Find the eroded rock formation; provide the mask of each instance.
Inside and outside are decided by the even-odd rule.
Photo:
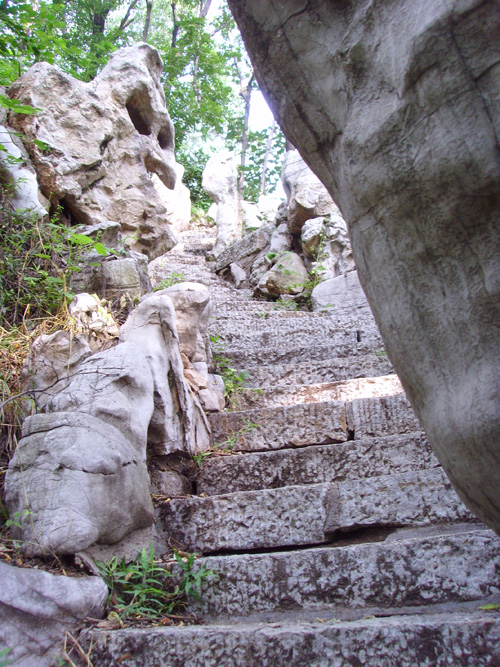
[[[457,491],[474,512],[500,533],[500,335],[500,171],[499,148],[500,5],[492,0],[421,0],[387,3],[305,0],[283,3],[228,0],[254,63],[258,80],[289,139],[327,187],[349,225],[356,266],[391,359],[433,447]]]
[[[24,134],[43,194],[51,200],[52,208],[62,207],[64,215],[74,224],[79,223],[87,225],[109,221],[120,223],[129,248],[147,254],[150,260],[171,249],[177,241],[168,223],[168,211],[159,194],[150,175],[155,174],[167,188],[175,188],[177,168],[174,157],[174,129],[166,108],[160,77],[163,65],[158,52],[145,43],[116,51],[102,72],[90,83],[84,83],[65,74],[55,67],[46,63],[37,63],[9,88],[9,95],[42,110],[35,116],[12,116],[11,123]],[[47,149],[34,144],[34,140],[45,142]]]

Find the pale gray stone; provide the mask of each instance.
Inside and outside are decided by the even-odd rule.
[[[171,249],[177,241],[168,223],[168,213],[149,175],[154,172],[170,189],[175,186],[177,170],[173,152],[174,144],[173,126],[165,106],[165,99],[160,79],[163,64],[157,50],[145,43],[117,50],[102,71],[90,84],[78,81],[48,63],[37,63],[9,88],[9,95],[43,110],[35,116],[15,116],[12,121],[16,129],[23,132],[38,175],[42,191],[54,205],[61,204],[65,215],[74,223],[90,224],[107,221],[119,222],[126,238],[127,247],[146,254],[152,259]],[[34,139],[44,141],[50,148],[44,152],[33,143]]]
[[[0,590],[0,646],[12,649],[5,657],[6,663],[23,667],[52,667],[62,655],[64,633],[80,625],[86,617],[98,619],[102,617],[106,605],[108,590],[103,580],[98,577],[84,577],[74,578],[56,575],[36,569],[22,569],[0,562],[0,576],[2,583]]]
[[[184,377],[184,371],[176,322],[176,315],[171,298],[165,294],[155,293],[140,303],[129,316],[121,328],[120,341],[133,342],[141,349],[146,358],[151,371],[154,383],[154,409],[148,431],[148,444],[155,455],[162,455],[175,452],[194,454],[210,446],[210,428],[199,402],[191,391]],[[195,290],[191,293],[188,288],[188,295],[202,298],[200,303],[205,308],[207,295],[205,290]],[[186,293],[180,290],[180,299]]]
[[[486,522],[500,532],[500,394],[498,386],[500,352],[499,321],[500,210],[498,149],[500,132],[499,93],[499,40],[491,37],[499,31],[500,17],[497,3],[480,0],[418,0],[414,2],[373,3],[369,0],[352,3],[299,2],[283,3],[228,0],[252,58],[258,81],[285,133],[330,192],[348,223],[357,269],[392,362],[442,464],[462,498]]]
[[[233,262],[229,267],[232,279],[234,282],[236,288],[239,288],[245,281],[247,277],[246,272],[238,264]]]
[[[355,439],[362,439],[368,437],[377,437],[399,433],[408,433],[421,430],[421,427],[406,397],[402,394],[399,395],[376,398],[363,398],[355,399],[347,403],[346,409],[347,424]]]
[[[161,200],[165,206],[167,211],[166,215],[170,226],[176,235],[188,229],[191,221],[191,201],[190,192],[186,185],[182,184],[182,179],[184,172],[184,167],[177,163],[176,166],[176,181],[173,189],[166,186],[164,182],[155,174],[152,175],[153,184]]]
[[[500,621],[485,612],[472,612],[458,616],[450,613],[383,617],[346,622],[338,621],[325,614],[309,623],[291,622],[268,624],[225,625],[221,624],[211,627],[208,640],[206,627],[129,629],[122,631],[97,631],[92,634],[96,640],[93,651],[103,665],[113,665],[123,655],[131,654],[142,667],[163,667],[167,662],[170,667],[240,667],[244,665],[258,665],[262,667],[285,667],[305,665],[312,667],[349,667],[356,664],[383,667],[390,665],[405,667],[428,664],[434,667],[486,667],[500,660]]]
[[[236,263],[247,271],[251,268],[256,259],[267,252],[271,235],[275,225],[267,225],[255,231],[246,235],[240,240],[233,243],[219,254],[216,259],[215,268],[218,273],[224,269],[229,267],[231,263]]]
[[[238,176],[236,155],[227,151],[212,156],[208,161],[203,172],[202,187],[217,205],[216,219],[217,229],[217,236],[215,245],[210,254],[215,258],[234,241],[240,239],[242,235],[242,218],[241,207],[237,184]]]
[[[252,453],[231,457],[216,457],[205,460],[196,478],[198,493],[203,493],[207,496],[265,488],[277,488],[303,484],[310,484],[340,481],[350,478],[355,479],[407,472],[437,467],[438,463],[422,432],[407,434],[355,441],[311,447]]]
[[[308,272],[302,260],[298,254],[291,251],[288,251],[278,256],[272,268],[263,276],[259,282],[259,289],[265,289],[271,294],[277,296],[284,294],[292,294],[294,295],[302,293],[309,278]]]
[[[243,200],[241,201],[242,217],[243,227],[248,230],[253,231],[259,228],[263,225],[267,223],[268,221],[261,218],[258,204]]]

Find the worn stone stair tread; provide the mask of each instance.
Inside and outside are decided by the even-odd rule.
[[[95,667],[114,667],[123,656],[134,655],[134,665],[145,667],[158,667],[163,664],[172,667],[294,667],[351,667],[355,665],[374,667],[416,667],[421,664],[436,667],[484,667],[500,663],[500,615],[484,612],[446,612],[434,614],[363,618],[352,621],[321,619],[311,622],[256,623],[241,625],[222,625],[135,629],[93,632],[94,646],[92,657]]]
[[[210,413],[209,418],[215,442],[222,448],[229,446],[236,451],[259,451],[289,447],[298,447],[313,444],[325,444],[346,441],[349,437],[345,415],[345,403],[337,401],[324,402],[265,408],[255,408],[250,410],[218,413]]]
[[[328,401],[332,400],[343,401],[348,401],[358,398],[371,398],[398,394],[403,393],[402,385],[397,375],[391,375],[357,378],[335,382],[329,382],[299,385],[278,385],[271,388],[262,389],[248,388],[241,390],[237,397],[237,405],[239,410],[251,409],[255,407],[266,407]]]
[[[366,377],[372,377],[389,374],[394,371],[387,358],[381,357],[372,352],[368,354],[343,357],[336,356],[322,360],[316,360],[287,364],[259,364],[253,366],[247,363],[240,366],[248,373],[246,384],[250,387],[266,388],[284,384],[291,385],[302,385],[326,382],[333,382]]]
[[[459,499],[441,468],[356,480],[348,479],[338,483],[327,483],[230,493],[207,497],[192,497],[172,499],[161,506],[160,513],[163,528],[185,551],[206,553],[222,551],[236,551],[327,543],[340,531],[346,531],[368,526],[414,526],[472,520],[472,515]]]
[[[490,598],[492,602],[500,601],[500,539],[491,530],[472,527],[458,532],[453,527],[441,527],[431,535],[424,531],[424,537],[341,546],[236,555],[210,556],[196,561],[198,567],[204,563],[217,574],[217,586],[207,583],[202,587],[202,602],[192,603],[192,610],[207,620],[216,618],[220,621],[243,616],[249,620],[277,620],[281,612],[320,612],[333,608],[335,616],[368,608],[389,611],[396,608],[406,609],[480,601]]]
[[[249,490],[340,481],[348,478],[357,479],[438,467],[439,463],[431,449],[423,432],[416,432],[359,440],[350,440],[343,443],[263,452],[245,453],[232,456],[214,456],[203,463],[197,475],[197,492],[208,496]]]

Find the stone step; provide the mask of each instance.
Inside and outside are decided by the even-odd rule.
[[[322,444],[329,444],[375,437],[416,432],[422,430],[407,399],[403,394],[394,396],[362,399],[356,399],[350,402],[330,401],[236,411],[231,412],[211,413],[209,419],[216,447],[236,451],[262,451]]]
[[[216,447],[237,451],[260,451],[278,449],[289,447],[299,447],[315,444],[326,444],[346,441],[349,437],[345,415],[345,402],[329,401],[325,402],[266,408],[256,408],[251,410],[230,412],[212,413],[208,415]]]
[[[213,304],[213,313],[216,317],[231,319],[233,315],[239,315],[242,311],[242,304],[244,304],[244,311],[259,316],[263,316],[259,314],[284,313],[293,315],[303,313],[307,315],[309,311],[297,311],[294,303],[280,303],[268,301],[252,299],[250,291],[242,290],[235,291],[234,288],[231,293],[231,297],[226,300],[218,300],[216,304]]]
[[[329,382],[345,381],[354,378],[374,377],[391,373],[393,369],[386,356],[371,353],[371,354],[342,357],[336,357],[322,360],[301,362],[293,364],[277,364],[253,366],[248,368],[248,377],[247,382],[248,386],[264,388],[278,385],[302,385]]]
[[[245,410],[257,407],[288,405],[336,400],[337,401],[350,401],[354,399],[388,396],[403,393],[403,388],[396,374],[384,376],[352,379],[341,382],[335,382],[300,385],[280,385],[270,388],[255,390],[254,388],[242,389],[237,396],[237,406],[239,410]]]
[[[244,491],[321,483],[340,482],[348,478],[355,479],[401,473],[438,467],[439,463],[429,446],[423,432],[354,441],[352,440],[339,444],[313,446],[297,449],[284,449],[275,451],[248,453],[229,456],[215,456],[206,460],[201,466],[196,478],[197,492],[207,496]]]
[[[278,331],[271,331],[267,333],[249,332],[241,335],[231,343],[225,342],[220,352],[222,356],[229,359],[238,367],[247,369],[255,365],[266,364],[287,364],[308,361],[317,361],[334,357],[352,356],[366,352],[358,347],[357,335],[356,331],[339,330],[331,335],[326,335],[321,331],[313,331],[298,333],[286,338]]]
[[[291,551],[207,557],[196,560],[197,568],[204,564],[217,574],[212,583],[208,579],[202,587],[202,602],[191,604],[191,610],[206,620],[235,621],[279,620],[280,614],[285,617],[290,612],[319,615],[330,609],[337,618],[358,618],[364,614],[389,615],[396,610],[407,613],[417,609],[430,611],[430,605],[452,606],[461,603],[478,602],[477,608],[485,600],[500,602],[500,539],[491,530],[472,527],[420,529],[423,533],[403,540],[397,535],[384,541],[337,547],[321,547]]]
[[[382,476],[359,480],[348,479],[338,483],[317,484],[232,493],[204,498],[195,497],[169,499],[161,505],[159,513],[163,530],[185,551],[206,553],[222,551],[236,551],[322,544],[330,542],[337,533],[370,526],[385,527],[417,526],[473,520],[472,515],[458,498],[441,468],[416,471],[389,476]]]
[[[311,622],[260,623],[241,625],[225,625],[133,628],[114,631],[94,630],[92,658],[95,667],[114,667],[119,664],[127,664],[125,656],[132,656],[135,667],[235,667],[358,667],[417,667],[426,665],[430,667],[486,667],[500,664],[500,615],[482,611],[467,612],[446,612],[429,615],[412,615],[368,618],[345,621],[318,618]]]
[[[346,404],[346,415],[348,428],[353,435],[354,439],[363,439],[369,437],[377,437],[389,435],[395,433],[408,433],[420,430],[420,425],[407,398],[402,395],[374,398],[358,398]]]

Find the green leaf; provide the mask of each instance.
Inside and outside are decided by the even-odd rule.
[[[89,245],[93,243],[93,239],[90,237],[86,235],[77,233],[70,232],[70,240],[77,245]]]
[[[33,143],[44,152],[48,150],[50,148],[49,144],[37,139],[33,139]]]
[[[38,114],[41,110],[40,108],[36,108],[29,105],[24,105],[16,99],[10,99],[4,95],[0,94],[0,106],[7,108],[17,113],[28,115],[34,115]]]
[[[94,244],[94,248],[98,254],[102,256],[106,256],[108,254],[108,250],[107,249],[102,243],[98,242]]]
[[[494,603],[489,603],[482,605],[478,608],[483,611],[495,611],[500,609],[500,604]]]

